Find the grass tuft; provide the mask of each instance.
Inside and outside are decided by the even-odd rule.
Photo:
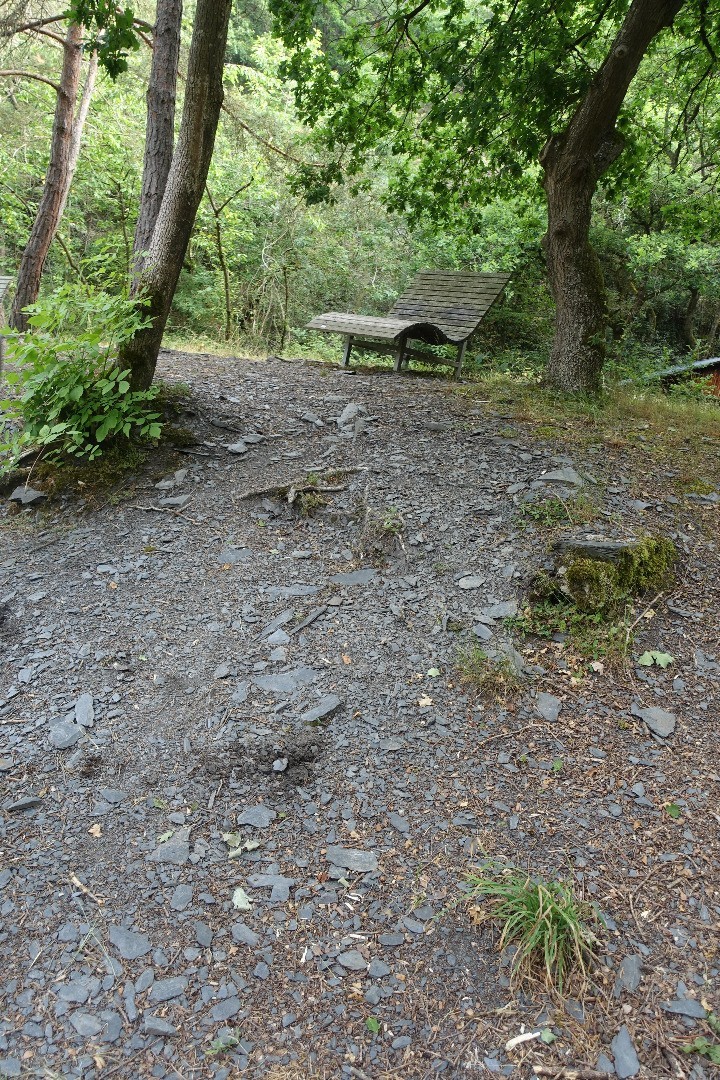
[[[577,972],[585,981],[589,966],[594,959],[599,941],[592,927],[599,920],[591,904],[577,898],[570,884],[559,881],[546,882],[513,870],[504,872],[489,867],[478,873],[469,875],[470,901],[489,900],[489,912],[475,904],[469,909],[478,922],[487,918],[500,921],[503,926],[499,946],[501,951],[508,945],[516,945],[511,967],[511,980],[515,985],[530,981],[541,974],[547,986],[561,994],[568,978]]]
[[[522,684],[521,676],[509,656],[502,655],[490,656],[478,644],[474,643],[458,651],[456,663],[459,678],[462,683],[473,688],[483,696],[492,699],[508,700],[518,693]]]

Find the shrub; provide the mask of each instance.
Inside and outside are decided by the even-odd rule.
[[[128,371],[119,370],[116,358],[121,347],[148,321],[134,301],[68,284],[30,308],[29,332],[9,335],[8,360],[13,369],[6,373],[7,382],[18,387],[17,397],[0,403],[9,417],[19,421],[20,428],[13,433],[6,428],[0,448],[7,455],[6,470],[11,467],[24,446],[45,449],[50,459],[68,455],[93,459],[102,453],[103,444],[116,436],[155,439],[162,434],[157,412],[151,411],[150,403],[158,394],[157,386],[145,391],[131,391]]]

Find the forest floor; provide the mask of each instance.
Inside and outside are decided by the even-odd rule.
[[[701,466],[682,432],[670,462],[641,431],[575,440],[524,420],[468,386],[381,371],[345,372],[326,366],[163,353],[161,378],[190,384],[181,449],[161,447],[120,484],[100,495],[78,485],[20,509],[4,500],[0,516],[0,1076],[110,1078],[416,1078],[482,1076],[701,1078],[715,1073],[708,1059],[682,1050],[699,1037],[716,1043],[706,1011],[720,1011],[719,619],[718,480],[718,444],[707,437]],[[509,654],[506,622],[558,535],[634,538],[649,533],[673,537],[681,557],[673,587],[641,605],[629,659],[588,665],[560,640],[517,639]],[[498,928],[466,903],[466,874],[485,860],[570,882],[604,914],[598,961],[586,987],[570,982],[562,997],[535,986],[509,987],[509,954],[497,952]],[[509,655],[516,672],[484,697],[463,679],[462,651],[474,644]],[[583,508],[583,524],[536,519],[521,512],[526,499]],[[673,715],[674,734],[654,736],[640,713],[655,706]],[[534,1039],[506,1052],[506,1040],[540,1026],[557,1035],[551,1046]],[[301,493],[292,505],[276,490],[309,478],[326,491]],[[672,655],[667,669],[633,662],[647,649]]]

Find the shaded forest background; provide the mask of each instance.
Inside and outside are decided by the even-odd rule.
[[[297,120],[291,87],[279,77],[284,48],[271,33],[271,18],[264,0],[242,0],[234,5],[226,66],[226,97],[209,178],[174,302],[168,332],[169,343],[215,348],[219,344],[233,352],[336,357],[337,343],[301,329],[312,316],[327,309],[383,314],[410,277],[421,267],[508,270],[515,275],[501,305],[489,316],[472,357],[501,371],[532,373],[545,366],[551,342],[553,313],[540,242],[547,226],[539,169],[527,169],[484,206],[461,208],[440,227],[430,213],[410,221],[383,208],[388,158],[379,150],[368,157],[365,172],[334,191],[332,201],[308,204],[297,183],[297,166],[323,160],[323,148]],[[720,348],[720,202],[717,189],[720,137],[720,95],[712,79],[696,91],[676,84],[677,59],[663,53],[675,47],[671,41],[647,58],[630,90],[642,118],[641,135],[652,151],[599,190],[592,238],[601,260],[610,302],[607,375],[633,379],[686,358],[716,355]],[[128,289],[142,166],[150,49],[141,46],[116,82],[101,74],[93,97],[73,189],[43,277],[43,293],[71,280],[120,294]],[[40,196],[48,158],[55,91],[35,80],[0,79],[0,271],[11,273],[19,262]],[[27,35],[0,42],[0,67],[56,75],[61,57],[52,43]],[[181,72],[185,63],[194,7],[186,4]],[[325,28],[326,43],[343,32],[340,17]],[[138,14],[153,22],[154,5],[138,4]]]

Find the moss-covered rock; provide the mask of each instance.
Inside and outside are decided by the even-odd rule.
[[[667,584],[672,574],[672,569],[677,556],[677,551],[673,542],[666,537],[648,537],[628,547],[620,554],[617,566],[619,587],[632,595],[638,595],[651,590],[657,591]]]
[[[609,612],[618,607],[622,596],[618,569],[610,563],[590,559],[576,558],[567,567],[565,577],[567,593],[577,608],[585,612]]]

